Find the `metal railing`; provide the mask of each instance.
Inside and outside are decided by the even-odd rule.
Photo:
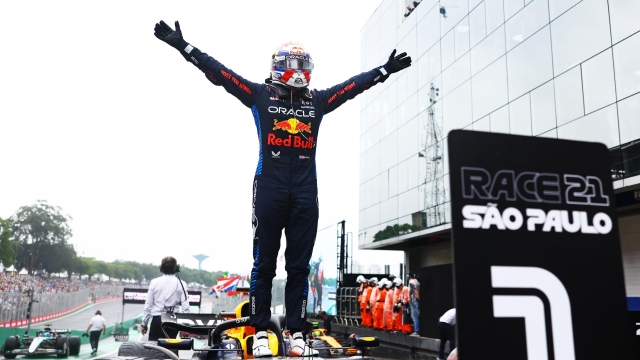
[[[87,302],[90,295],[90,289],[84,289],[79,291],[70,293],[42,294],[34,294],[35,301],[32,306],[31,316],[32,318],[56,313],[71,309]],[[28,305],[31,300],[27,293],[12,293],[2,292],[0,295],[0,322],[5,322],[27,318],[27,311]]]
[[[339,324],[346,325],[359,325],[361,321],[360,307],[357,300],[358,292],[358,287],[343,287],[336,290],[336,305],[337,311],[336,320]]]

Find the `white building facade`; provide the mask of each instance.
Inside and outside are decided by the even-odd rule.
[[[446,136],[452,128],[600,142],[610,149],[612,164],[612,179],[616,193],[628,195],[640,188],[640,0],[423,0],[407,17],[406,0],[384,0],[361,31],[361,68],[365,71],[385,62],[393,49],[407,53],[414,59],[411,67],[367,91],[361,97],[361,141],[359,245],[361,249],[386,249],[405,250],[407,271],[418,272],[421,267],[451,263],[449,187]],[[628,296],[640,296],[640,228],[640,200],[620,209],[622,244]]]

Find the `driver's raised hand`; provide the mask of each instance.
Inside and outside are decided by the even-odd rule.
[[[179,50],[184,47],[186,42],[183,38],[179,23],[177,20],[175,23],[175,30],[173,29],[162,20],[158,23],[156,23],[154,30],[154,35],[159,39],[173,47]]]

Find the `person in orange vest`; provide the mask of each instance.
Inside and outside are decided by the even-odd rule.
[[[383,330],[383,310],[384,304],[386,297],[387,292],[386,289],[388,280],[384,277],[379,284],[379,290],[378,292],[374,316],[374,328],[379,330]]]
[[[393,301],[394,285],[392,281],[387,281],[387,296],[386,294],[383,310],[383,329],[389,331],[393,331],[394,327],[393,318]]]
[[[366,299],[370,290],[368,286],[368,281],[361,275],[357,277],[357,282],[361,284],[358,290],[358,303],[360,307],[361,322],[360,325],[363,326],[370,326],[371,320],[370,314],[367,310],[367,303]]]
[[[369,280],[369,285],[371,288],[368,299],[369,308],[369,312],[371,316],[372,321],[370,325],[369,324],[370,327],[374,326],[375,312],[379,290],[378,285],[378,281],[377,277],[374,277]]]
[[[401,278],[397,278],[393,280],[394,285],[393,300],[393,310],[392,314],[393,330],[396,332],[402,332],[402,301],[400,300],[403,287],[404,287]]]
[[[405,310],[409,308],[410,295],[409,288],[408,286],[402,286],[399,300],[400,300],[402,304],[402,308],[400,313],[400,317],[402,322],[402,332],[406,334],[411,334],[412,332],[412,325],[409,323],[405,324],[403,320],[404,316],[402,316]]]

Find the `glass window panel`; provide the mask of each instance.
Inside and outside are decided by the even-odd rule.
[[[510,118],[510,133],[517,135],[526,135],[530,136],[532,132],[531,127],[531,111],[529,94],[525,94],[525,95],[515,100],[509,104]]]
[[[539,135],[537,136],[541,137],[554,138],[558,138],[557,133],[557,129],[553,129],[551,130],[546,132]]]
[[[510,18],[518,12],[524,5],[524,0],[504,0],[504,7],[505,19],[509,19]]]
[[[413,119],[403,126],[398,130],[398,157],[399,161],[403,161],[408,158],[414,155],[418,152],[420,147],[419,142],[419,129],[418,131],[419,117],[414,117]]]
[[[443,99],[443,112],[444,122],[443,135],[447,137],[450,130],[464,128],[472,123],[471,104],[471,85],[469,80]]]
[[[555,87],[557,123],[559,126],[584,115],[584,111],[582,85],[580,67],[579,66],[554,79]]]
[[[445,34],[451,30],[457,24],[469,13],[468,2],[467,0],[459,0],[455,1],[449,1],[448,3],[441,1],[440,5],[445,7],[447,17],[445,21],[441,21],[441,33]]]
[[[388,199],[381,204],[381,221],[384,222],[390,221],[398,218],[398,197],[396,196]]]
[[[360,135],[362,135],[365,133],[366,129],[366,118],[365,109],[363,109],[360,113]]]
[[[456,59],[459,59],[461,56],[469,51],[469,24],[468,17],[465,17],[460,23],[456,25],[455,30],[455,51]]]
[[[397,76],[393,76],[391,77],[396,79],[390,79],[386,81],[390,81],[392,80],[394,81],[390,84],[388,89],[389,93],[389,105],[390,113],[392,112],[391,111],[395,110],[398,104],[398,96],[397,98],[398,91],[398,87]]]
[[[393,132],[393,133],[382,140],[381,145],[381,170],[384,171],[394,166],[398,163],[398,149],[397,132]]]
[[[427,85],[421,88],[418,92],[418,111],[419,113],[424,111],[428,107],[430,103],[429,100],[430,87],[427,83]]]
[[[508,77],[509,93],[509,100],[514,99],[551,79],[553,75],[551,47],[549,32],[549,27],[547,26],[515,48],[507,54]]]
[[[486,37],[487,33],[486,27],[485,4],[483,2],[472,11],[469,16],[470,30],[470,46],[473,47]]]
[[[371,149],[366,153],[370,156],[367,160],[367,166],[366,168],[367,172],[367,180],[372,178],[380,173],[380,143],[379,143],[372,146]]]
[[[419,158],[418,154],[414,154],[408,161],[408,186],[410,189],[414,188],[418,186],[420,182],[419,175],[420,174],[419,167]]]
[[[398,191],[400,194],[404,192],[408,189],[408,162],[406,161],[402,161],[398,166]]]
[[[624,144],[628,142],[640,139],[640,94],[639,94],[623,100],[618,103],[618,110],[620,131],[621,143]]]
[[[439,144],[443,145],[442,146],[442,158],[443,156],[442,169],[444,174],[448,174],[449,173],[448,154],[448,141],[445,140]]]
[[[417,52],[416,45],[417,47],[416,38],[416,29],[411,29],[413,30],[409,31],[405,38],[398,44],[397,51],[398,54],[404,52],[406,52],[410,56],[415,57]],[[390,53],[386,55],[387,60]]]
[[[508,106],[505,106],[490,114],[490,125],[492,133],[510,133],[509,124],[509,113]]]
[[[420,56],[437,43],[440,38],[440,22],[441,16],[439,12],[439,7],[435,6],[417,25],[417,37],[419,40],[417,46],[417,56]]]
[[[365,141],[366,143],[365,135],[361,135],[360,138],[360,154],[363,154],[366,150],[366,146]]]
[[[417,16],[417,20],[419,21],[423,19],[427,14],[428,13],[435,8],[437,9],[439,8],[434,6],[438,3],[438,0],[425,0],[420,2],[419,3],[420,6],[416,7]]]
[[[634,0],[608,0],[609,10],[611,22],[612,43],[616,43],[636,32],[640,31],[640,1]]]
[[[366,227],[369,227],[374,226],[380,223],[380,204],[377,204],[365,209],[365,221]]]
[[[363,210],[362,209],[359,213],[359,231],[364,229],[365,223],[365,211]]]
[[[396,9],[392,8],[387,8],[381,16],[380,20],[381,22],[381,42],[385,42],[388,38],[393,38],[395,42],[395,33],[397,26],[398,22],[398,18],[397,14]]]
[[[441,53],[439,44],[437,44],[429,50],[429,78],[432,79],[440,75],[441,71]]]
[[[471,50],[471,73],[474,75],[505,54],[505,48],[504,27],[500,27],[499,29],[492,33]]]
[[[466,81],[470,78],[470,54],[465,54],[465,55],[444,71],[442,75],[442,79],[444,88],[449,92],[455,89],[461,84]]]
[[[418,141],[419,151],[423,152],[427,145],[427,130],[428,114],[425,110],[425,112],[421,112],[418,117]]]
[[[418,104],[417,106],[418,99],[418,95],[419,94],[415,93],[414,94],[407,99],[407,100],[402,106],[404,109],[407,119],[412,119],[417,116],[418,112]]]
[[[487,34],[490,34],[504,23],[504,13],[503,0],[485,0],[486,26],[487,24]]]
[[[408,94],[409,96],[413,95],[417,92],[418,86],[418,67],[414,65],[407,69],[403,70],[408,73]]]
[[[640,91],[640,32],[613,47],[615,75],[617,94],[618,100],[627,97]]]
[[[585,113],[588,113],[601,108],[616,101],[615,86],[613,67],[613,58],[611,49],[607,50],[591,59],[581,65],[584,96]]]
[[[611,45],[610,29],[608,13],[607,2],[600,0],[584,0],[550,24],[553,47],[553,62],[555,74],[560,74],[605,49]]]
[[[573,6],[583,0],[549,0],[549,5],[550,19],[553,20],[562,14]]]
[[[443,37],[441,41],[442,63],[442,68],[445,69],[451,65],[455,60],[455,44],[454,31],[451,31]]]
[[[420,57],[415,65],[411,65],[417,67],[418,76],[417,79],[418,85],[417,83],[418,88],[421,88],[427,84],[429,79],[429,58],[428,54],[424,54],[424,55]]]
[[[532,123],[533,135],[538,135],[556,127],[556,113],[554,89],[554,85],[553,81],[550,81],[545,84],[537,88],[530,93],[531,103]]]
[[[472,130],[475,131],[479,131],[490,132],[490,125],[489,116],[485,116],[485,117],[479,120],[478,120],[472,124]]]
[[[584,141],[599,142],[603,143],[609,148],[620,145],[618,126],[617,108],[615,103],[605,108],[562,126],[558,127],[558,137],[560,138]]]
[[[473,119],[476,120],[486,115],[500,107],[508,103],[507,75],[506,58],[505,55],[472,78],[473,110]]]
[[[389,112],[388,89],[383,89],[385,90],[382,90],[378,99],[380,103],[380,116],[381,118],[385,117],[388,113]]]
[[[380,203],[380,199],[381,191],[380,186],[381,188],[380,178],[380,174],[372,179],[372,204],[376,204]]]
[[[378,97],[372,102],[371,106],[373,107],[372,114],[372,127],[379,123],[381,119],[381,105]]]
[[[410,190],[400,194],[398,204],[399,202],[399,216],[409,215],[416,212],[420,211],[420,199],[419,192],[418,188],[414,188]]]
[[[507,52],[525,40],[541,28],[549,23],[548,3],[547,0],[534,0],[531,4],[527,5],[523,10],[518,13],[512,18],[506,22],[505,26],[506,30]]]
[[[388,170],[389,178],[389,197],[393,197],[397,195],[398,193],[398,166],[395,166]]]
[[[365,199],[364,200],[364,204],[365,208],[367,208],[371,206],[373,202],[372,192],[373,190],[373,181],[370,180],[365,183],[364,188],[365,186],[365,191],[364,195]]]
[[[366,157],[364,155],[360,156],[360,164],[359,183],[361,188],[366,181],[365,178],[365,169]]]
[[[372,143],[375,144],[379,142],[380,140],[381,123],[379,122],[375,125],[374,125],[370,131],[371,133]]]
[[[397,87],[398,105],[402,104],[407,98],[408,96],[408,72],[404,71],[396,75],[398,78],[397,83]]]
[[[398,127],[397,112],[397,107],[396,109],[390,112],[388,116],[389,127],[390,131],[391,132],[395,131]]]
[[[469,0],[469,9],[471,10],[475,8],[476,8],[476,6],[483,0]]]
[[[388,170],[383,170],[383,171],[380,175],[379,180],[380,178],[380,200],[383,201],[387,200],[389,196],[388,185]]]
[[[404,18],[404,20],[398,28],[398,36],[397,38],[400,42],[411,30],[414,30],[417,22],[417,17],[412,13],[411,15],[406,18]],[[406,6],[404,10],[403,8],[403,13],[405,12],[406,8]]]

